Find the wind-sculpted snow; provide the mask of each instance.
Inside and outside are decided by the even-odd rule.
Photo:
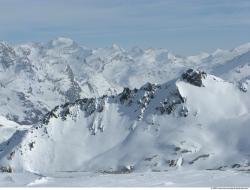
[[[180,78],[174,79],[160,85],[147,83],[138,89],[125,88],[120,94],[90,98],[85,98],[57,106],[45,115],[42,121],[29,129],[18,131],[7,141],[1,144],[0,165],[3,171],[29,171],[37,173],[45,173],[63,171],[97,171],[107,173],[127,173],[135,171],[162,171],[173,170],[181,167],[185,168],[214,170],[215,169],[231,168],[239,170],[247,170],[249,166],[249,150],[250,142],[248,135],[250,131],[249,124],[250,120],[249,113],[250,104],[249,93],[241,91],[236,84],[227,82],[219,78],[201,71],[187,70]]]

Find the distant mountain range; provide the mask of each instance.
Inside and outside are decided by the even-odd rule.
[[[98,171],[112,173],[120,173],[136,171],[165,171],[181,167],[185,168],[206,169],[210,170],[228,168],[243,170],[249,169],[250,163],[249,137],[250,131],[249,125],[250,119],[250,95],[248,90],[250,83],[250,42],[231,50],[216,50],[213,54],[203,53],[198,55],[185,57],[176,55],[165,49],[142,49],[137,47],[127,50],[115,45],[108,48],[91,49],[79,45],[71,39],[63,38],[58,38],[45,44],[33,43],[18,45],[11,45],[5,42],[0,43],[0,124],[0,129],[5,132],[0,139],[0,170],[8,172],[13,171],[29,171],[39,173],[62,171]]]

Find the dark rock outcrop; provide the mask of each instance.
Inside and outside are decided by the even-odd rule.
[[[188,69],[187,71],[182,74],[182,79],[186,81],[191,84],[199,87],[204,86],[202,82],[202,79],[205,79],[207,75],[204,71],[195,70],[191,69]]]

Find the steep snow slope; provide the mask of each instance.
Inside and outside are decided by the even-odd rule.
[[[247,43],[231,50],[223,50],[219,49],[204,59],[203,60],[199,59],[200,67],[212,73],[217,76],[219,76],[224,79],[235,82],[244,81],[250,78],[250,47],[250,43]]]
[[[249,81],[250,77],[250,51],[242,55],[238,56],[231,60],[221,65],[216,66],[213,70],[214,70],[213,73],[214,73],[230,80],[235,81],[245,81],[247,78]]]
[[[139,89],[130,90],[126,88],[118,95],[104,96],[97,98],[88,98],[82,99],[56,107],[44,117],[42,122],[29,129],[17,131],[10,139],[0,145],[0,165],[3,171],[13,170],[18,171],[27,170],[32,172],[45,173],[60,171],[101,171],[111,173],[130,172],[134,170],[139,171],[161,171],[173,169],[180,167],[202,169],[219,169],[226,167],[241,169],[247,169],[249,165],[249,148],[250,142],[248,136],[250,131],[249,126],[250,117],[249,112],[250,105],[249,92],[242,92],[237,85],[225,81],[212,75],[190,69],[183,74],[181,78],[172,80],[160,85],[147,83]]]
[[[189,65],[193,65],[193,68],[198,68],[220,77],[226,80],[241,84],[243,83],[244,85],[248,86],[249,81],[250,77],[250,43],[246,43],[231,50],[226,50],[218,49],[214,52],[212,54],[204,53],[194,56],[188,56],[185,60]]]
[[[2,142],[6,141],[15,133],[18,128],[23,128],[27,126],[21,126],[18,124],[5,118],[1,116],[0,117],[0,143],[4,143]]]

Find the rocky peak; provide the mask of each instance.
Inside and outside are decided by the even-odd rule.
[[[187,71],[182,74],[182,79],[191,84],[199,87],[204,86],[202,82],[202,79],[205,79],[207,75],[204,71],[189,69]]]
[[[6,69],[12,65],[13,65],[15,60],[16,54],[13,48],[10,46],[5,42],[0,42],[0,64],[1,64],[3,69],[5,70]]]
[[[49,45],[52,47],[63,48],[68,47],[77,46],[76,41],[75,43],[72,39],[63,37],[59,37],[49,42]]]

